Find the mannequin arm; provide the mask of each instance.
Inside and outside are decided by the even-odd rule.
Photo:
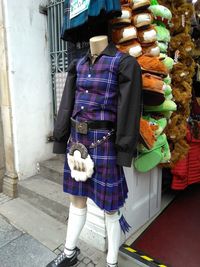
[[[66,146],[70,133],[70,117],[71,117],[74,104],[75,97],[76,83],[76,61],[73,61],[70,65],[68,69],[68,73],[64,89],[62,96],[60,105],[57,118],[54,129],[53,135],[55,140],[53,148],[53,153],[62,154],[66,153]]]
[[[130,167],[134,153],[135,152],[139,136],[139,125],[141,113],[142,95],[142,88],[141,69],[136,59],[130,56],[125,55],[121,61],[119,72],[119,88],[117,122],[116,144],[117,152],[117,163],[118,165]]]

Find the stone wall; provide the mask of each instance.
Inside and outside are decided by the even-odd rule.
[[[0,192],[2,192],[2,185],[4,173],[4,149],[3,136],[2,125],[1,112],[1,108],[0,110]]]

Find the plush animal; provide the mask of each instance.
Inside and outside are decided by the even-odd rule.
[[[119,44],[130,40],[138,38],[137,37],[137,29],[133,26],[132,25],[130,26],[115,28],[112,30],[112,39],[115,44]]]
[[[154,131],[151,126],[149,122],[147,122],[149,121],[143,118],[141,118],[140,121],[140,143],[142,143],[147,149],[151,149],[153,146],[156,140],[155,136]]]
[[[141,44],[147,44],[152,43],[156,41],[157,41],[157,33],[155,29],[155,27],[151,26],[150,27],[143,29],[138,29],[138,39]]]
[[[161,25],[156,25],[155,27],[157,34],[157,40],[160,42],[169,43],[171,38],[170,35],[170,31],[165,27]]]
[[[133,4],[132,8],[134,9],[132,10],[138,10],[142,9],[142,10],[150,6],[150,0],[132,0]]]
[[[143,27],[145,26],[149,26],[153,21],[153,17],[151,13],[146,11],[142,11],[144,12],[137,13],[133,13],[132,20],[132,24],[137,28]]]
[[[155,57],[144,55],[143,55],[138,58],[138,62],[143,70],[154,74],[159,74],[165,76],[167,76],[169,73],[168,69],[166,67],[163,63],[159,58],[160,57]]]
[[[146,45],[142,44],[142,53],[145,55],[157,57],[160,56],[160,49],[156,41],[155,43],[153,43],[149,45],[150,44]]]
[[[140,44],[140,43],[135,40],[131,40],[133,41],[126,42],[116,46],[121,52],[127,53],[134,57],[138,57],[138,56],[142,55],[142,48]]]
[[[155,4],[150,6],[149,9],[152,13],[154,17],[155,21],[162,22],[166,25],[170,25],[169,24],[172,18],[172,14],[170,10],[166,7],[158,4],[157,5],[155,1]]]
[[[174,64],[174,60],[170,57],[169,57],[165,54],[161,53],[160,56],[160,58],[169,71],[171,71],[173,68]]]
[[[166,133],[168,137],[169,138],[175,142],[179,140],[184,138],[186,134],[187,130],[187,123],[186,118],[183,122],[183,119],[182,114],[176,114],[172,116],[168,123],[168,126],[166,130]]]
[[[144,105],[148,105],[152,106],[154,105],[158,105],[162,104],[165,100],[164,91],[164,83],[161,77],[148,73],[144,73],[143,75],[142,73],[143,92],[143,101]]]
[[[132,9],[128,6],[122,6],[122,13],[121,17],[118,17],[111,20],[110,23],[113,25],[120,25],[131,24],[132,16]]]

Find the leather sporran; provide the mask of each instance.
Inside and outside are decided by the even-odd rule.
[[[71,171],[71,177],[77,181],[77,182],[81,181],[84,182],[89,178],[91,178],[94,171],[94,163],[89,154],[87,149],[83,144],[79,143],[73,143],[70,149],[68,155],[67,153],[68,164]]]

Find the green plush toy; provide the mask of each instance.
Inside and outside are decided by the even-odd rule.
[[[166,112],[161,112],[164,117],[168,119],[170,119],[173,113],[173,111],[164,111]]]
[[[165,27],[161,25],[156,25],[155,27],[157,34],[157,40],[165,43],[169,43],[171,39],[169,30]]]
[[[144,116],[142,117],[150,123],[150,125],[154,125],[158,127],[154,132],[156,138],[162,133],[167,125],[167,120],[166,118],[162,118],[157,120],[153,118],[149,115],[148,116]]]
[[[169,57],[165,54],[164,53],[160,53],[160,57],[162,60],[162,61],[169,71],[171,71],[173,67],[174,63],[174,60],[170,57]]]
[[[145,149],[134,161],[134,166],[137,171],[142,172],[147,172],[154,168],[155,167],[160,163],[165,163],[169,161],[171,156],[169,146],[167,140],[167,138],[165,134],[163,134],[159,136],[152,149],[151,150]]]
[[[164,23],[165,25],[169,24],[172,18],[172,14],[170,10],[166,7],[158,4],[159,3],[155,0],[152,0],[151,3],[151,7],[150,5],[149,9],[153,14],[154,18],[156,21],[160,21]]]
[[[168,43],[160,42],[158,42],[158,47],[160,48],[160,52],[163,53],[167,53],[168,47]]]
[[[172,100],[173,99],[173,95],[172,94],[168,94],[170,95],[165,96],[165,100]]]
[[[165,97],[169,96],[172,92],[172,89],[170,85],[166,83],[164,83],[164,86],[163,90],[164,88],[164,93]]]
[[[148,112],[162,112],[171,111],[175,111],[177,110],[177,106],[176,103],[170,100],[165,100],[161,105],[155,106],[144,106],[144,110]]]
[[[171,83],[171,79],[170,75],[169,75],[162,80],[168,85],[172,84]]]

